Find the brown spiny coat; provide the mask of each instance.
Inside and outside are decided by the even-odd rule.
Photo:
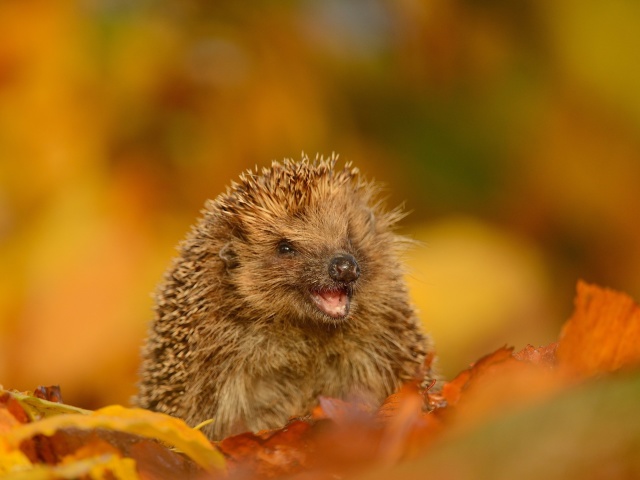
[[[214,440],[242,431],[281,427],[290,417],[306,415],[317,403],[318,395],[345,398],[357,396],[377,405],[403,382],[416,377],[431,347],[409,302],[399,255],[407,242],[391,230],[403,213],[399,211],[385,212],[377,198],[377,186],[362,179],[354,167],[335,168],[336,158],[274,162],[268,170],[246,172],[215,200],[207,203],[202,217],[181,245],[180,254],[166,274],[156,296],[156,314],[144,350],[137,403],[143,407],[179,416],[194,425],[212,417],[215,421],[204,430]],[[346,279],[329,272],[332,259],[347,257],[354,273]]]

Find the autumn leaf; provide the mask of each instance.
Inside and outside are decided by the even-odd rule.
[[[4,438],[9,445],[16,447],[24,440],[39,434],[50,436],[59,430],[67,428],[82,429],[101,429],[115,430],[160,440],[175,446],[201,466],[208,470],[221,469],[224,465],[224,461],[221,456],[210,444],[204,435],[200,432],[190,428],[181,420],[162,414],[139,409],[129,409],[119,406],[109,406],[86,415],[78,414],[59,415],[23,425],[14,429]]]
[[[106,454],[55,466],[35,466],[26,470],[11,473],[4,477],[5,480],[35,480],[68,479],[87,478],[96,480],[106,478],[115,478],[121,480],[137,480],[139,477],[136,470],[135,461],[129,458],[123,458],[117,455]]]
[[[513,354],[514,358],[520,361],[546,366],[550,368],[556,365],[557,361],[557,351],[558,343],[553,343],[544,347],[535,347],[531,345],[527,345],[523,350]]]
[[[72,406],[21,393],[17,392],[11,392],[10,396],[12,400],[18,404],[27,416],[29,420],[33,421],[57,415],[74,413],[77,414],[90,414],[91,411],[82,409]]]
[[[419,390],[417,382],[409,382],[374,411],[367,402],[320,397],[318,406],[307,418],[293,419],[281,429],[236,435],[211,445],[199,431],[188,428],[182,421],[158,413],[112,406],[91,413],[24,394],[4,392],[0,399],[0,472],[13,478],[101,478],[105,475],[123,479],[187,478],[198,474],[193,461],[212,472],[220,472],[225,462],[227,479],[276,478],[337,478],[366,475],[362,478],[521,478],[602,478],[611,476],[638,477],[640,462],[634,453],[640,443],[640,427],[635,412],[640,386],[640,375],[635,368],[640,357],[640,331],[637,327],[639,308],[628,296],[582,283],[578,287],[575,312],[564,327],[559,342],[539,347],[528,345],[517,353],[505,346],[485,356],[438,389]],[[180,456],[152,439],[173,445],[185,454]],[[615,370],[629,371],[628,375],[610,375]],[[56,397],[60,391],[43,389]]]
[[[271,478],[297,472],[311,465],[313,452],[310,448],[310,436],[313,428],[311,424],[303,421],[295,421],[281,429],[254,433],[246,433],[229,437],[223,440],[217,444],[218,448],[228,458],[230,474],[239,473],[244,474],[251,472],[261,478]]]
[[[582,385],[550,400],[502,415],[489,422],[481,423],[461,435],[447,437],[423,452],[421,456],[389,468],[375,468],[357,477],[361,480],[378,480],[387,479],[420,480],[427,478],[455,480],[522,480],[613,479],[640,478],[640,456],[637,449],[640,444],[640,417],[637,413],[637,404],[640,397],[640,374],[635,374],[609,378]]]
[[[403,458],[414,456],[434,439],[441,432],[442,424],[439,418],[425,412],[425,400],[414,381],[402,386],[399,393],[391,395],[379,409],[378,417],[385,420],[379,447],[379,459],[382,464],[391,465]]]
[[[453,405],[457,404],[464,390],[474,383],[473,382],[494,365],[511,360],[513,349],[504,347],[490,354],[483,357],[476,362],[468,369],[463,371],[453,380],[444,385],[442,391],[442,395],[449,405]]]
[[[576,375],[585,377],[614,371],[619,369],[637,366],[640,362],[640,308],[628,295],[582,282],[578,282],[574,313],[562,329],[557,353],[558,361],[561,365],[574,371]]]

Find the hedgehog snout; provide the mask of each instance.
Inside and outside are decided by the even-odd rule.
[[[360,275],[360,268],[355,258],[349,254],[343,253],[335,256],[330,260],[328,269],[330,277],[335,281],[347,284],[356,281]]]

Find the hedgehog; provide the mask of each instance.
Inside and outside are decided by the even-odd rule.
[[[180,417],[192,426],[213,418],[203,431],[214,441],[241,432],[280,428],[291,418],[308,416],[321,396],[360,401],[375,407],[406,382],[419,377],[424,385],[436,377],[431,368],[432,346],[410,302],[400,256],[410,242],[395,232],[396,223],[404,216],[401,208],[385,210],[377,183],[364,179],[349,162],[339,169],[336,156],[311,160],[303,155],[302,161],[274,161],[270,168],[249,170],[214,200],[207,201],[201,217],[179,247],[179,255],[166,273],[155,297],[155,315],[144,348],[136,402],[140,407]]]

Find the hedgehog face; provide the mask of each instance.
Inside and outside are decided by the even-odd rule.
[[[335,205],[325,204],[322,209],[300,210],[263,223],[258,223],[245,230],[245,238],[236,242],[234,259],[235,267],[229,272],[248,309],[262,310],[254,313],[261,318],[285,315],[291,319],[299,319],[333,323],[344,321],[358,308],[358,292],[360,285],[368,282],[369,260],[362,252],[360,235],[354,234],[350,217],[357,215],[364,216],[365,222],[369,216],[367,210],[342,207],[339,211]],[[371,229],[367,225],[366,234],[371,236]]]
[[[384,291],[402,274],[397,255],[399,241],[390,228],[400,216],[398,212],[384,212],[376,200],[376,186],[360,180],[356,169],[334,169],[334,162],[321,162],[316,165],[309,162],[274,164],[260,174],[248,172],[210,207],[215,219],[212,223],[221,229],[210,238],[227,237],[227,243],[219,250],[219,257],[224,261],[232,295],[245,318],[262,319],[279,318],[335,324],[347,321],[365,306],[378,312],[387,306],[386,298],[393,293]]]
[[[274,263],[274,275],[279,269],[285,271],[280,274],[288,278],[288,271],[297,271],[298,281],[285,287],[289,289],[293,288],[299,292],[302,305],[302,313],[311,313],[312,318],[316,312],[308,312],[309,305],[317,307],[323,321],[326,315],[330,320],[337,321],[345,319],[349,314],[354,291],[361,272],[360,266],[357,260],[352,254],[337,250],[334,254],[326,254],[319,258],[314,258],[308,254],[301,254],[291,240],[283,239],[277,244],[276,253],[277,259]]]

